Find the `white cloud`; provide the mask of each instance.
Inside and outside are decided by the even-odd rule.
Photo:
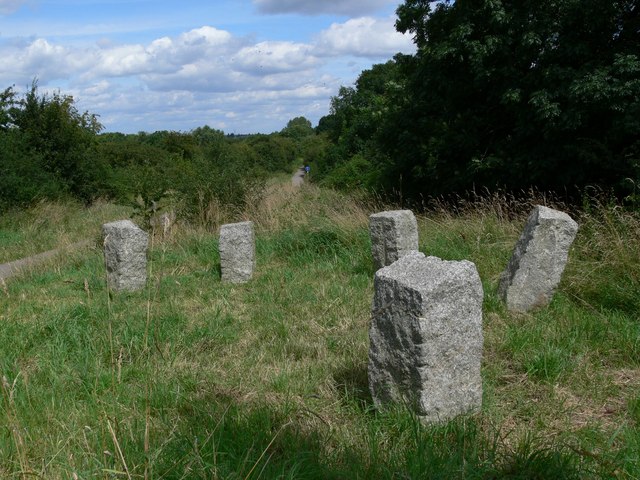
[[[272,14],[287,13],[294,13],[307,15],[330,14],[335,14],[353,16],[359,16],[372,13],[389,4],[390,0],[254,0],[254,3],[260,12]]]
[[[188,70],[199,61],[210,56],[219,58],[226,53],[232,53],[237,47],[238,41],[233,39],[232,35],[228,32],[205,26],[184,33],[175,38],[165,37],[154,40],[146,47],[138,44],[117,46],[106,46],[98,51],[95,68],[89,73],[95,76],[123,76],[147,74],[175,74],[182,71]]]
[[[410,35],[404,35],[396,31],[393,18],[381,19],[376,19],[369,17],[348,20],[346,23],[333,23],[329,29],[321,32],[317,39],[318,53],[326,56],[345,55],[372,57],[390,57],[399,52],[407,53],[414,52],[415,48]]]
[[[127,124],[129,132],[161,130],[172,130],[187,131],[203,125],[221,129],[229,133],[266,133],[282,129],[287,121],[297,116],[304,116],[315,122],[327,112],[329,96],[335,93],[335,85],[325,86],[313,84],[305,84],[289,90],[271,90],[266,88],[225,93],[189,91],[179,91],[159,92],[144,88],[135,88],[119,85],[117,80],[113,82],[101,81],[87,87],[65,91],[80,100],[79,109],[100,113],[100,121],[110,129],[115,125]]]
[[[148,45],[136,44],[114,45],[108,42],[99,42],[88,49],[54,44],[45,39],[38,38],[27,43],[10,46],[0,46],[0,54],[5,60],[0,66],[0,80],[7,79],[12,81],[27,82],[38,76],[42,86],[53,80],[65,79],[88,84],[112,78],[134,79],[151,89],[165,92],[177,90],[212,92],[244,91],[267,87],[276,89],[295,88],[306,80],[312,70],[320,65],[320,60],[312,54],[312,46],[293,42],[262,42],[246,47],[246,40],[234,37],[228,32],[209,27],[201,27],[174,37],[164,37],[153,40]]]
[[[288,42],[275,42],[262,42],[250,47],[246,47],[240,50],[234,57],[234,68],[241,71],[261,76],[267,74],[304,70],[315,67],[319,64],[319,60],[312,55],[312,50],[311,46],[305,44]]]
[[[96,38],[92,44],[72,44],[63,38],[15,38],[0,43],[0,85],[27,85],[37,76],[41,90],[54,87],[74,96],[80,109],[98,114],[108,130],[130,131],[162,129],[187,130],[205,124],[234,132],[267,132],[281,129],[291,117],[304,116],[315,122],[328,111],[330,96],[336,94],[340,85],[349,85],[363,68],[369,68],[371,60],[389,58],[399,51],[410,51],[413,47],[411,40],[395,32],[392,19],[359,18],[331,25],[310,43],[287,41],[270,41],[252,42],[249,37],[239,36],[211,26],[204,26],[171,36],[158,36],[143,42],[118,42],[112,38]],[[348,59],[357,61],[354,67],[347,66]]]
[[[38,38],[29,42],[18,42],[0,47],[0,57],[4,59],[0,64],[0,80],[4,83],[12,83],[25,84],[37,77],[45,83],[51,80],[67,78],[74,73],[90,67],[91,63],[91,55],[87,56],[84,51],[78,49],[74,50],[64,46],[54,44],[42,38]]]
[[[22,4],[26,3],[26,0],[0,0],[0,15],[8,15],[18,10]]]

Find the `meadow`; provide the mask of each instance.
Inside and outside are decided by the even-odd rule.
[[[142,292],[113,294],[107,292],[100,236],[100,224],[129,216],[131,210],[99,201],[88,209],[72,203],[43,203],[27,211],[8,213],[0,218],[0,263],[90,237],[93,246],[75,250],[0,283],[0,365],[2,376],[2,414],[0,418],[0,478],[248,479],[587,478],[640,479],[640,214],[594,200],[571,215],[581,224],[560,288],[549,307],[527,314],[508,313],[496,294],[497,284],[533,203],[562,207],[542,197],[519,201],[497,195],[480,197],[452,206],[437,202],[417,211],[421,252],[450,260],[471,259],[478,268],[484,287],[483,411],[442,425],[424,426],[402,405],[379,412],[373,408],[367,384],[368,333],[374,274],[368,232],[368,214],[396,207],[356,198],[311,185],[291,188],[288,178],[270,183],[263,199],[244,210],[219,214],[219,221],[254,220],[257,234],[257,270],[253,281],[242,285],[221,284],[216,225],[177,224],[167,237],[154,233],[150,247],[148,288]]]

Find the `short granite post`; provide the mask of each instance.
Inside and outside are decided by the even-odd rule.
[[[418,235],[417,222],[413,213],[409,210],[398,210],[394,211],[386,211],[371,215],[369,227],[372,247],[372,254],[376,270],[391,264],[409,252],[418,250]]]
[[[252,277],[255,266],[255,239],[253,222],[247,221],[239,223],[223,225],[220,230],[219,249],[221,262],[222,282],[241,283],[249,281]]]
[[[123,220],[105,224],[102,227],[105,261],[107,273],[107,279],[109,288],[115,291],[134,291],[145,287],[147,275],[146,269],[147,261],[148,234],[142,230],[129,220]]]
[[[391,403],[405,404],[412,408],[423,423],[440,423],[461,414],[472,413],[481,407],[482,396],[481,361],[483,349],[482,314],[483,289],[475,265],[468,261],[446,261],[417,252],[411,252],[391,265],[381,269],[375,274],[372,321],[369,332],[370,342],[368,372],[370,390],[376,408]]]
[[[569,250],[577,233],[578,225],[568,214],[542,206],[536,206],[529,217],[522,234],[515,247],[511,258],[506,269],[501,276],[498,292],[509,310],[524,312],[549,304],[558,285],[567,262]]]

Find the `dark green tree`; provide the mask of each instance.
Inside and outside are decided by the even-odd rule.
[[[29,149],[42,160],[41,166],[47,173],[56,177],[65,190],[74,196],[86,201],[100,195],[103,186],[104,168],[95,152],[95,135],[103,128],[96,116],[87,112],[81,113],[77,110],[73,97],[59,93],[47,94],[39,94],[37,83],[34,81],[30,89],[11,111],[11,124],[20,131]]]
[[[11,87],[0,94],[0,146],[1,201],[6,205],[24,205],[42,198],[56,198],[69,195],[88,201],[104,193],[104,184],[106,177],[105,166],[95,152],[95,136],[102,128],[95,115],[78,112],[72,97],[55,93],[51,95],[39,93],[36,80],[29,89],[22,97]]]
[[[407,0],[398,9],[397,30],[412,33],[418,50],[414,60],[403,64],[408,83],[408,94],[402,107],[388,119],[385,149],[395,160],[388,173],[393,177],[403,176],[413,192],[441,193],[479,186],[505,186],[515,189],[531,186],[559,191],[578,189],[590,184],[622,190],[626,179],[638,175],[638,140],[640,136],[640,35],[638,2],[630,0],[462,0],[441,2],[432,10],[427,0]]]
[[[292,138],[283,136],[279,134],[264,135],[258,134],[250,137],[246,140],[246,144],[253,150],[256,159],[257,165],[268,172],[284,172],[289,173],[292,169],[295,162],[298,150],[295,142]]]
[[[320,119],[316,132],[325,135],[333,144],[318,161],[317,176],[333,186],[354,187],[354,186],[367,187],[386,182],[380,172],[389,161],[388,156],[379,148],[389,131],[386,119],[390,117],[400,103],[397,99],[405,94],[405,80],[399,67],[399,62],[405,61],[402,55],[398,55],[395,59],[383,64],[374,65],[371,69],[362,72],[353,87],[341,87],[337,96],[332,98],[330,114]]]
[[[292,119],[288,122],[286,127],[280,132],[282,136],[294,139],[294,140],[299,141],[315,133],[310,121],[304,117],[297,117]]]

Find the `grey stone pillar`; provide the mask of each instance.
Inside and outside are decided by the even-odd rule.
[[[252,277],[255,266],[255,238],[253,222],[247,221],[245,222],[223,225],[220,230],[219,249],[221,262],[222,282],[241,283],[249,281]]]
[[[483,290],[475,265],[468,261],[444,261],[435,257],[425,257],[421,252],[411,252],[393,264],[378,271],[375,277],[372,321],[369,332],[370,342],[368,373],[370,389],[374,403],[378,408],[390,403],[401,403],[412,407],[424,423],[435,423],[445,421],[458,415],[472,412],[480,409],[482,398],[481,361],[483,349],[482,314]]]
[[[529,217],[522,234],[515,247],[506,269],[501,276],[498,292],[509,310],[523,312],[548,305],[560,281],[567,262],[569,250],[577,234],[578,224],[566,213],[542,206],[536,206]]]
[[[148,234],[142,230],[129,220],[122,220],[102,225],[105,262],[109,288],[115,291],[135,291],[145,287],[147,275],[147,258]]]
[[[418,250],[418,235],[417,222],[413,213],[409,210],[397,210],[377,213],[370,216],[370,222],[369,226],[372,248],[372,254],[376,270],[391,264],[409,252]]]

